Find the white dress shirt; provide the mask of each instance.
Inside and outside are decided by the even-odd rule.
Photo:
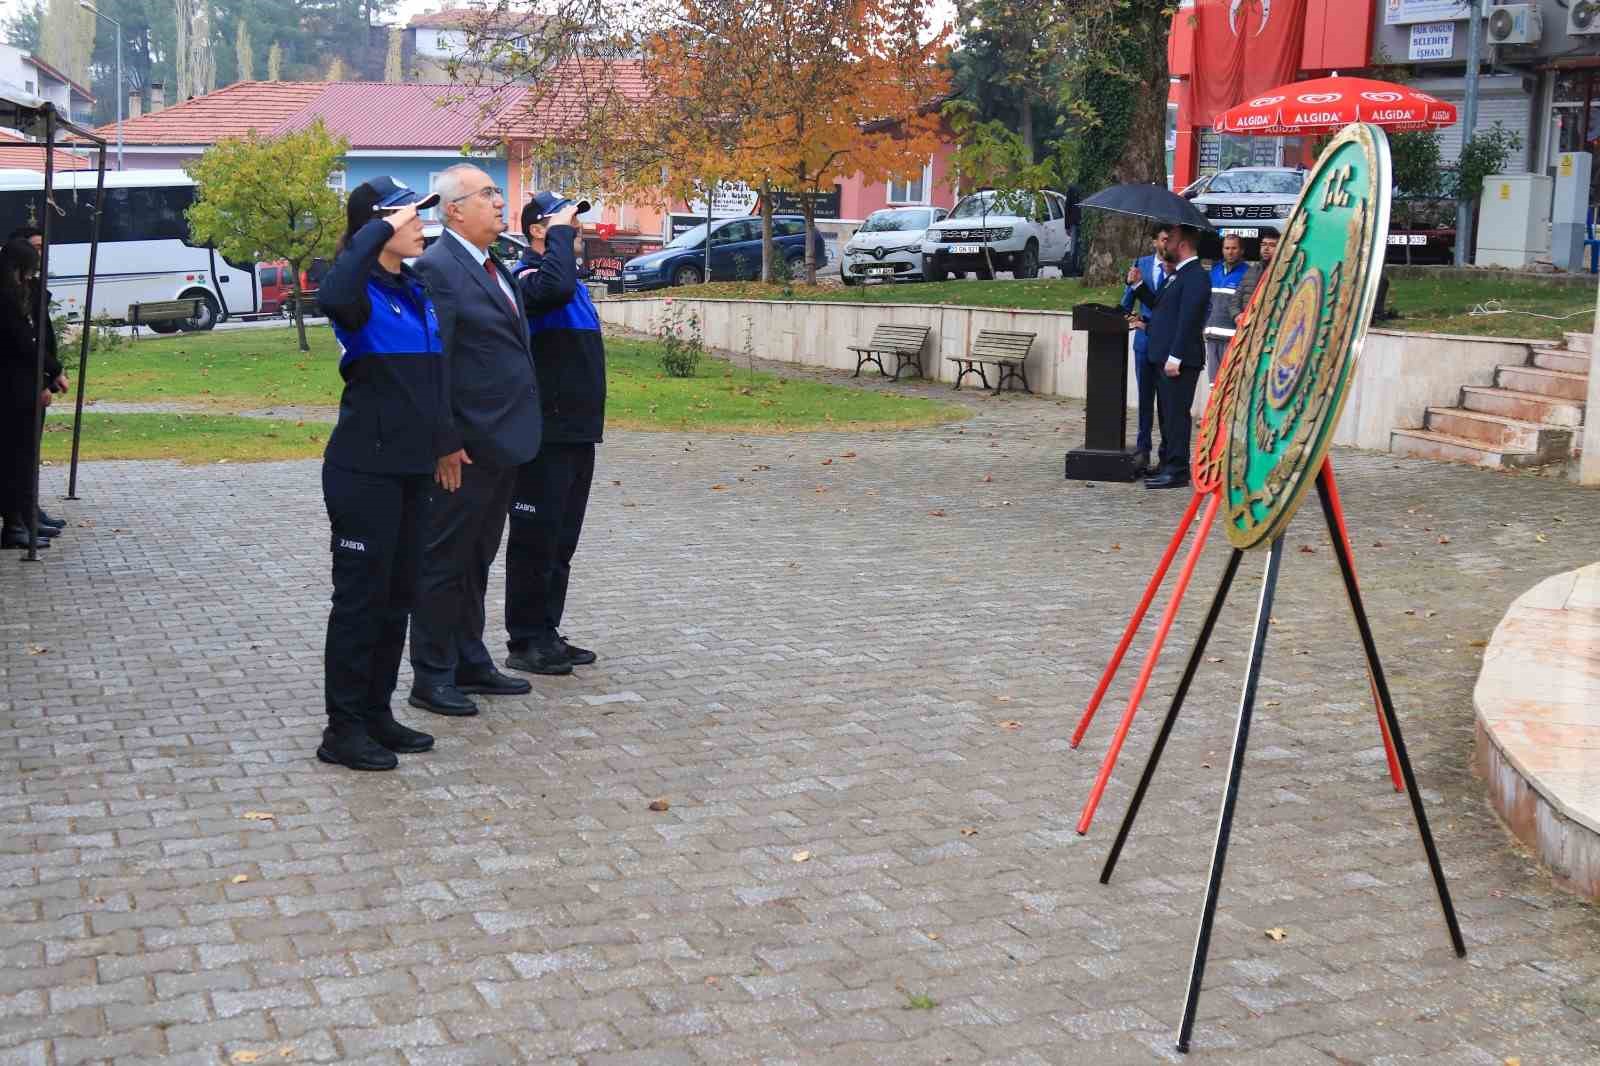
[[[471,254],[481,271],[488,258],[488,253],[473,244],[454,230],[447,227],[445,231],[457,240]],[[506,280],[503,271],[497,269],[494,274],[500,286],[513,307],[517,306],[514,294]]]
[[[1181,369],[1181,362],[1176,356],[1169,354],[1164,367],[1165,372],[1170,376],[1175,376]],[[1192,256],[1180,262],[1173,270],[1172,275],[1174,277],[1191,262],[1195,262],[1199,257]]]

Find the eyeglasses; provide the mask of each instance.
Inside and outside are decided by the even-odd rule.
[[[492,185],[476,191],[453,198],[448,202],[456,203],[476,196],[480,196],[489,201],[505,198],[505,191],[500,187]]]

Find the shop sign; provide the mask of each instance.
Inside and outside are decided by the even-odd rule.
[[[1416,23],[1410,29],[1408,60],[1414,62],[1446,60],[1452,59],[1456,25],[1450,22]]]
[[[1385,0],[1385,23],[1392,26],[1448,20],[1461,21],[1469,18],[1468,0]]]

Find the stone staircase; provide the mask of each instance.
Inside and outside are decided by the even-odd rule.
[[[1527,363],[1498,366],[1493,386],[1463,386],[1458,407],[1429,407],[1422,428],[1393,430],[1390,451],[1397,455],[1463,462],[1491,468],[1524,468],[1562,462],[1572,459],[1580,443],[1588,383],[1590,333],[1567,333],[1565,348],[1532,347]]]

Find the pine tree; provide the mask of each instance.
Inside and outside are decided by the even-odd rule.
[[[274,41],[270,47],[267,60],[267,69],[266,80],[273,82],[282,80],[283,50],[280,44]]]
[[[346,80],[348,75],[346,69],[343,58],[339,56],[335,56],[329,66],[325,80],[331,82]]]
[[[254,68],[253,49],[247,22],[241,17],[238,22],[235,44],[237,81],[254,81]]]
[[[403,30],[397,26],[390,29],[383,79],[387,82],[399,82],[404,81],[403,66]]]
[[[48,0],[40,20],[39,57],[77,82],[84,83],[89,81],[88,68],[95,38],[96,20],[94,13],[81,8],[76,0]]]

